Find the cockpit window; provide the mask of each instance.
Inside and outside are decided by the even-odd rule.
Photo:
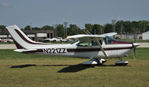
[[[75,40],[70,43],[73,44],[80,41],[76,40]]]
[[[98,42],[93,40],[91,43],[91,46],[98,46],[100,44],[96,43]],[[100,40],[99,41],[99,42],[102,46],[102,41]]]
[[[76,45],[79,46],[84,46],[82,47],[91,46],[98,46],[99,45],[96,40],[92,40],[88,41],[81,41]],[[102,46],[102,40],[99,40],[99,42]]]
[[[89,43],[87,41],[83,41],[78,44],[76,45],[79,46],[83,46],[84,47],[89,46]]]
[[[118,41],[117,40],[108,36],[107,36],[103,39],[105,40],[105,44],[110,44],[114,41]]]

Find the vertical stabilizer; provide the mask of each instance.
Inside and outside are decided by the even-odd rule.
[[[22,32],[20,28],[15,25],[11,25],[13,26],[8,26],[6,27],[12,37],[17,48],[18,49],[28,49],[32,47],[32,45],[37,44],[39,44],[39,42],[37,42],[33,41],[24,34],[24,32]]]

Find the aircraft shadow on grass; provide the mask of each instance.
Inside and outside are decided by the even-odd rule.
[[[95,66],[85,66],[81,64],[73,65],[59,65],[61,64],[57,65],[43,65],[29,64],[26,64],[22,65],[16,65],[9,67],[12,68],[24,68],[36,66],[68,66],[63,68],[60,70],[56,72],[61,73],[71,73],[76,72],[87,69],[88,68],[92,68]],[[98,66],[101,67],[113,67],[116,65],[101,65],[103,66]]]
[[[68,65],[61,65],[63,64],[55,65],[42,65],[30,64],[24,64],[22,65],[16,65],[9,67],[12,68],[24,68],[36,66],[70,66]]]
[[[36,66],[67,66],[58,71],[58,73],[72,72],[76,72],[89,68],[89,66],[83,66],[82,64],[74,65],[43,65],[30,64],[26,64],[22,65],[16,65],[9,67],[12,68],[24,68]]]
[[[57,72],[60,73],[67,73],[68,72],[70,73],[73,72],[71,73],[76,72],[87,69],[88,68],[90,68],[90,66],[85,66],[81,64],[77,64],[79,65],[71,65],[62,69]]]
[[[22,65],[16,65],[9,67],[12,68],[26,68],[27,67],[36,66],[36,64],[26,64]]]

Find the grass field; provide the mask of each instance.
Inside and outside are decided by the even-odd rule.
[[[126,58],[125,59],[129,61],[129,62],[128,66],[114,66],[114,62],[118,60],[116,59],[110,59],[104,66],[88,67],[83,66],[79,65],[81,63],[88,60],[88,59],[75,58],[69,57],[55,56],[37,55],[27,54],[17,53],[11,50],[0,50],[0,87],[148,87],[149,85],[149,48],[138,48],[137,51],[137,58],[136,60],[132,59],[132,55],[128,55],[130,56]]]

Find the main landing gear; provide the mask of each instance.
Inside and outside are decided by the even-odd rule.
[[[96,59],[93,58],[88,61],[81,63],[84,65],[90,66],[103,65],[103,63],[107,62],[106,61],[105,59],[99,58],[94,58]],[[122,60],[122,58],[120,58],[120,60],[115,63],[116,66],[126,66],[128,63],[128,61]]]
[[[106,62],[106,60],[101,58],[92,59],[94,58],[90,59],[90,61],[84,62],[81,64],[85,65],[89,65],[93,66],[97,65],[101,65]]]
[[[122,60],[122,59],[121,57],[119,62],[118,60],[115,64],[115,65],[120,66],[126,66],[128,63],[128,61]]]

